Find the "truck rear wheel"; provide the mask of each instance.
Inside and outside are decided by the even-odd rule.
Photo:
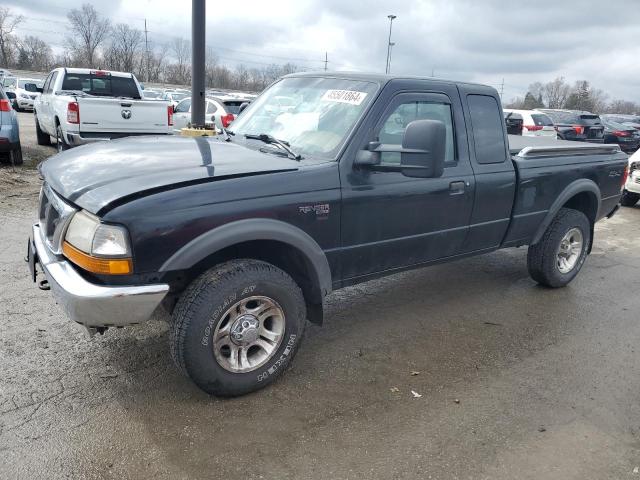
[[[635,205],[640,199],[640,194],[632,193],[625,190],[621,198],[620,203],[623,206],[627,207],[631,207]]]
[[[550,224],[539,242],[529,247],[527,259],[529,274],[536,282],[552,288],[563,287],[573,280],[583,266],[591,240],[591,227],[588,219],[584,213],[573,209],[562,208]]]
[[[296,352],[304,331],[306,315],[306,309],[302,291],[287,273],[266,262],[247,259],[229,261],[206,272],[191,283],[178,302],[174,311],[170,331],[170,345],[172,357],[178,368],[206,392],[218,396],[237,396],[257,390],[271,383],[284,371]]]
[[[37,116],[38,115],[34,115],[35,124],[37,141],[38,145],[47,146],[51,145],[51,138],[48,134],[41,130]]]

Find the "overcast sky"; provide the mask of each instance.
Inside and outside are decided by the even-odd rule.
[[[306,69],[322,69],[326,51],[330,70],[385,71],[389,23],[388,14],[397,15],[393,28],[392,72],[478,82],[490,84],[499,90],[504,78],[504,100],[526,93],[527,85],[535,81],[547,81],[563,75],[569,82],[584,78],[609,94],[611,99],[622,98],[640,102],[640,0],[562,2],[542,0],[513,2],[496,0],[419,0],[405,1],[293,0],[241,1],[210,2],[207,12],[207,40],[216,50],[221,61],[232,66],[240,62],[250,67],[290,61]],[[126,23],[143,30],[146,17],[151,43],[169,43],[174,36],[190,37],[191,2],[187,0],[112,0],[92,3],[98,11],[116,23]],[[66,34],[66,15],[70,9],[80,7],[82,0],[3,0],[4,4],[25,15],[26,19],[18,34],[36,34],[60,50]]]

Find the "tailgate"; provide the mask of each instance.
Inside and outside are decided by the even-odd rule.
[[[78,101],[80,113],[80,132],[149,133],[168,133],[167,103],[151,100],[133,100],[102,97],[79,97]]]

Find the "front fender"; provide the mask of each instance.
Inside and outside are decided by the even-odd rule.
[[[315,272],[316,278],[312,279],[315,286],[314,298],[321,299],[332,291],[331,271],[326,256],[321,248],[314,239],[302,230],[285,222],[271,219],[245,219],[223,225],[201,235],[190,241],[171,256],[160,268],[161,272],[190,269],[209,256],[225,248],[248,241],[265,240],[278,241],[289,245],[300,251],[307,259]]]

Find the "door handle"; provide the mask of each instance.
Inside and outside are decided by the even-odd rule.
[[[466,186],[466,182],[462,181],[455,181],[450,183],[449,187],[450,193],[450,195],[455,195],[464,194]]]

